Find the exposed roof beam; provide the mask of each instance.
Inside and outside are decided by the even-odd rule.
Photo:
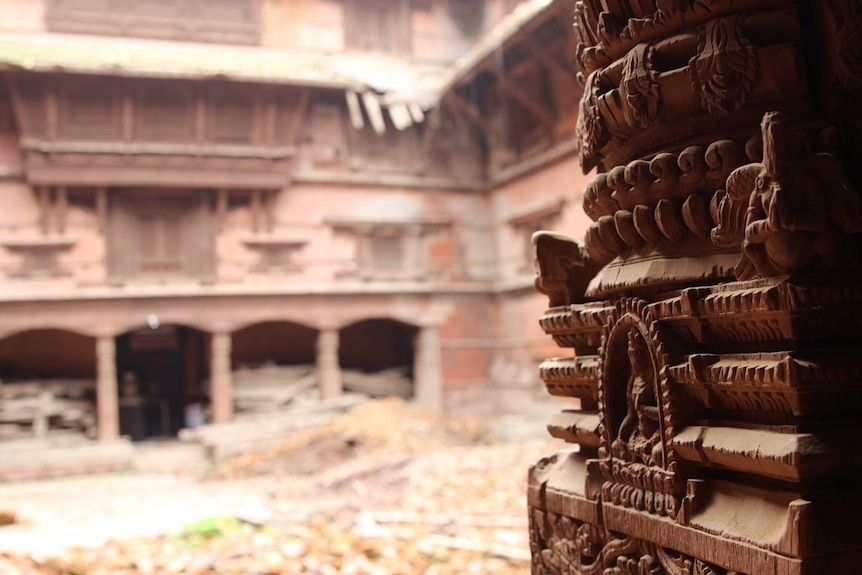
[[[504,89],[506,93],[511,96],[527,109],[531,113],[544,125],[551,128],[555,125],[557,121],[554,115],[548,112],[547,107],[543,105],[534,98],[525,90],[519,87],[517,83],[510,81],[504,82]]]
[[[574,82],[578,82],[577,75],[577,70],[574,65],[568,66],[550,53],[544,45],[537,41],[535,37],[527,37],[524,42],[532,51],[536,59],[549,68],[553,69],[571,78]]]
[[[453,91],[445,100],[446,103],[451,105],[455,110],[480,127],[488,139],[499,135],[497,128],[486,118],[476,106],[459,96]]]

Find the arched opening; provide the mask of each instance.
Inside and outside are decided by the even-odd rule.
[[[342,384],[345,391],[354,391],[366,393],[372,396],[398,396],[410,399],[414,394],[413,371],[417,327],[391,319],[370,319],[357,322],[343,328],[339,335],[339,362],[342,369]]]
[[[0,438],[7,439],[61,433],[83,433],[94,437],[96,427],[95,400],[96,359],[94,338],[59,329],[35,329],[17,333],[0,340]]]
[[[199,413],[208,399],[204,383],[209,377],[209,343],[207,334],[196,329],[177,325],[159,325],[154,328],[142,327],[118,336],[116,342],[117,377],[119,392],[120,433],[136,440],[175,435],[186,423],[187,415],[193,412]]]
[[[272,321],[253,324],[233,333],[231,360],[232,368],[234,408],[237,412],[271,410],[302,399],[319,397],[315,367],[318,332],[314,329],[289,321]]]

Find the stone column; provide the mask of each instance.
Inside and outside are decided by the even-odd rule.
[[[441,369],[441,355],[439,337],[439,331],[437,326],[424,326],[420,330],[415,340],[414,361],[414,374],[415,400],[418,405],[427,409],[439,412],[443,410],[442,378]]]
[[[343,392],[338,353],[339,349],[339,332],[335,329],[321,329],[318,336],[316,364],[319,389],[323,399],[340,396]]]
[[[119,421],[118,390],[116,370],[116,353],[115,338],[111,336],[99,336],[96,341],[97,379],[96,386],[97,418],[98,440],[103,441],[110,441],[119,438]]]
[[[211,339],[210,382],[210,396],[212,404],[213,423],[224,423],[232,420],[233,410],[232,376],[231,371],[231,334],[226,332],[217,332],[212,334]]]

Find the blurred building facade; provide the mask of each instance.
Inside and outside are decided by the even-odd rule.
[[[321,396],[341,394],[341,370],[405,369],[419,404],[453,414],[501,410],[542,394],[535,367],[548,348],[534,319],[545,305],[534,293],[529,238],[534,230],[551,226],[576,234],[586,226],[577,195],[583,187],[574,138],[578,87],[570,1],[538,0],[2,0],[0,50],[0,381],[91,381],[99,438],[113,440],[129,425],[119,397],[124,377],[132,377],[140,393],[165,404],[159,424],[143,435],[171,435],[184,426],[188,406],[208,405],[208,421],[223,422],[233,418],[232,373],[241,366],[314,364]]]

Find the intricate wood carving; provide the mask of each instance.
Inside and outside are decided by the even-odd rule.
[[[862,533],[854,523],[862,508],[862,456],[856,446],[862,439],[862,367],[856,351],[862,339],[862,278],[858,241],[862,231],[861,172],[850,159],[862,154],[862,124],[853,102],[858,102],[858,46],[841,48],[859,33],[851,26],[861,16],[854,2],[797,3],[781,0],[585,0],[576,4],[575,19],[582,42],[578,51],[585,88],[578,128],[584,167],[600,169],[583,194],[585,211],[593,221],[582,244],[561,234],[540,231],[533,237],[538,265],[537,289],[550,298],[539,324],[568,355],[544,360],[539,372],[551,395],[580,399],[580,409],[567,408],[550,420],[550,434],[579,446],[544,458],[531,467],[528,484],[533,574],[705,574],[780,573],[784,575],[853,572],[862,560]],[[826,86],[810,86],[819,77]]]
[[[691,73],[693,86],[704,108],[714,115],[726,115],[743,107],[753,87],[757,71],[758,59],[754,48],[751,43],[743,34],[739,16],[711,20],[698,29],[698,50],[689,67]]]
[[[806,271],[859,268],[858,254],[848,235],[862,232],[862,206],[857,192],[843,174],[843,166],[832,154],[810,154],[803,136],[792,127],[786,117],[778,113],[768,113],[762,120],[763,162],[739,167],[728,178],[725,191],[716,192],[713,202],[718,225],[713,231],[713,240],[719,245],[741,244],[743,253],[735,274],[740,280]]]

